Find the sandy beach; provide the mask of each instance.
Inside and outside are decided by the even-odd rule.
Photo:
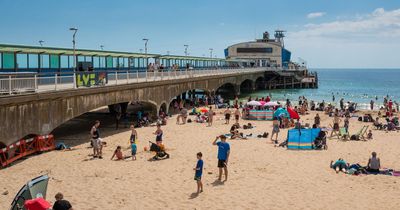
[[[400,205],[400,178],[382,175],[372,175],[352,176],[341,173],[337,174],[329,166],[330,161],[341,157],[351,163],[366,165],[372,151],[376,151],[381,160],[382,167],[387,168],[400,169],[399,149],[400,145],[400,132],[373,131],[375,139],[368,141],[352,141],[344,142],[333,138],[328,141],[329,150],[319,151],[294,151],[275,146],[267,139],[254,137],[247,140],[227,140],[231,145],[231,154],[229,164],[229,180],[223,184],[216,182],[218,173],[217,162],[217,147],[211,144],[217,135],[228,133],[231,125],[225,125],[221,114],[223,110],[219,110],[213,127],[206,127],[206,124],[191,123],[177,126],[175,116],[168,120],[168,125],[161,127],[164,131],[164,143],[172,158],[166,160],[151,162],[147,161],[153,154],[143,151],[149,140],[154,141],[155,127],[138,128],[138,160],[110,161],[111,155],[117,145],[122,145],[125,156],[130,154],[129,143],[130,130],[126,129],[115,132],[112,127],[101,130],[107,145],[104,150],[104,159],[91,160],[89,144],[78,144],[74,151],[53,151],[28,158],[0,171],[0,209],[7,209],[18,190],[30,179],[46,173],[50,176],[47,196],[47,200],[54,202],[54,195],[58,192],[63,192],[65,199],[70,201],[75,209],[89,210],[98,209],[340,209],[397,209]],[[203,176],[204,192],[196,196],[196,184],[193,178],[197,152],[202,152],[205,165]],[[241,124],[251,122],[256,128],[243,130],[244,134],[258,135],[272,130],[272,121],[247,121],[241,120]],[[353,117],[350,121],[350,133],[355,133],[366,123],[360,122]],[[83,143],[88,137],[88,131],[80,134],[71,134],[71,138],[80,139]],[[315,111],[302,117],[303,122],[312,124]],[[333,120],[320,112],[322,125],[329,125]],[[287,129],[280,131],[279,141],[286,139]],[[7,191],[7,195],[2,194]]]

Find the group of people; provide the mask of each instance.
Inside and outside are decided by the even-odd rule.
[[[343,172],[343,173],[359,175],[357,174],[370,174],[368,173],[376,174],[380,173],[381,165],[380,160],[381,159],[377,157],[377,153],[376,152],[372,152],[371,156],[368,160],[367,166],[364,166],[364,167],[357,163],[355,164],[350,164],[346,162],[343,158],[339,158],[339,159],[335,161],[331,161],[330,165],[330,169],[331,168],[337,172],[335,173]]]

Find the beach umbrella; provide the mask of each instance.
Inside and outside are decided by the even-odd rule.
[[[209,111],[205,108],[201,108],[200,111],[200,112],[205,113]]]
[[[280,105],[276,102],[273,102],[271,101],[266,103],[265,102],[264,106],[278,106]]]
[[[279,108],[274,112],[273,116],[276,117],[283,117],[290,118],[290,116],[287,110],[283,108]]]
[[[290,107],[288,107],[287,110],[289,114],[290,118],[295,119],[300,119],[300,117],[298,113]]]
[[[248,104],[246,105],[253,106],[261,106],[261,103],[257,101],[251,101],[246,103]]]

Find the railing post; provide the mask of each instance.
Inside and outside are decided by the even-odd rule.
[[[161,69],[161,80],[163,80],[164,73],[164,69]]]
[[[168,79],[170,80],[171,79],[170,76],[170,69],[168,69]]]
[[[116,85],[118,85],[118,73],[119,72],[115,71],[115,77]]]
[[[126,71],[127,77],[126,75],[127,80],[127,84],[129,84],[129,71]]]
[[[37,76],[35,73],[34,78],[34,84],[35,92],[38,92],[38,87],[37,80]]]
[[[76,78],[76,74],[74,71],[73,76],[73,89],[76,89],[77,87]]]
[[[57,85],[58,81],[56,80],[58,80],[58,76],[59,75],[55,74],[55,90],[57,90]]]
[[[146,83],[148,81],[147,76],[148,78],[148,70],[146,68],[145,77],[146,77],[145,79]]]
[[[13,94],[12,93],[12,78],[10,74],[9,79],[9,95]]]
[[[139,83],[139,70],[137,70],[136,75],[137,79],[137,83]]]

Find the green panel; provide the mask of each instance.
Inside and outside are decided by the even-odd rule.
[[[58,69],[59,67],[59,56],[57,55],[50,55],[50,68]]]
[[[13,53],[4,53],[2,54],[2,58],[3,68],[6,69],[14,69],[15,67],[15,58]]]
[[[112,68],[113,66],[113,58],[111,57],[106,57],[106,67],[108,68]]]

